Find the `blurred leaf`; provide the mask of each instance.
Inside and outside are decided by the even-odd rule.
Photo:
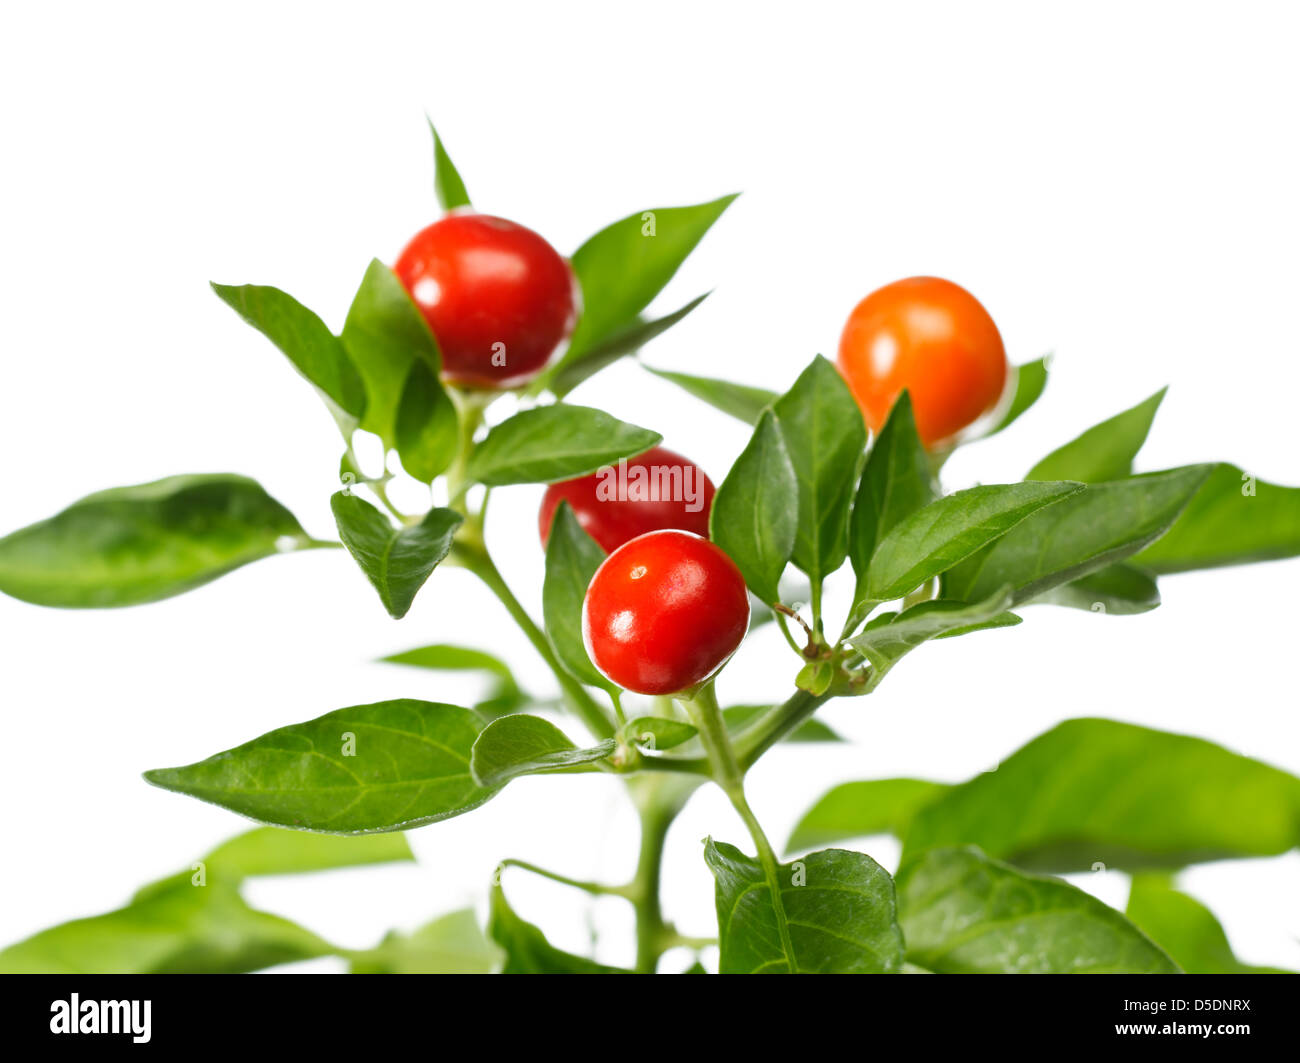
[[[463,181],[446,150],[432,120],[428,119],[429,128],[433,138],[434,146],[435,176],[435,190],[439,203],[444,211],[450,211],[457,208],[471,207],[471,201]]]
[[[903,943],[896,917],[894,890],[889,874],[866,855],[833,848],[813,853],[779,867],[780,910],[773,902],[772,889],[760,864],[731,845],[706,839],[705,858],[715,878],[720,952],[720,973],[895,973],[902,967]]]
[[[751,439],[718,489],[709,516],[710,539],[732,558],[756,596],[770,604],[779,600],[778,584],[793,551],[797,529],[799,490],[795,471],[774,414],[767,410],[761,417]]]
[[[918,810],[949,789],[945,784],[910,778],[895,778],[843,783],[826,792],[797,822],[786,845],[787,852],[877,834],[891,834],[901,839]]]
[[[586,379],[624,357],[635,352],[682,320],[704,301],[711,292],[697,297],[676,311],[655,320],[636,319],[632,324],[620,330],[573,359],[558,365],[549,386],[554,395],[562,399]]]
[[[252,479],[226,474],[173,476],[149,483],[102,491],[83,498],[53,517],[13,532],[0,540],[0,591],[33,604],[69,608],[101,608],[134,605],[160,600],[194,589],[248,563],[283,551],[306,549],[314,545],[292,514]]]
[[[1162,388],[1148,399],[1089,429],[1080,436],[1049,454],[1030,470],[1025,479],[1035,481],[1075,480],[1092,483],[1121,479],[1131,474],[1134,459],[1146,439],[1157,411],[1168,389]]]
[[[584,683],[608,689],[612,686],[599,672],[591,661],[583,640],[582,625],[583,601],[592,578],[606,557],[604,551],[581,526],[566,499],[556,509],[547,543],[543,597],[543,614],[547,637],[560,661],[568,672]]]
[[[861,458],[866,444],[866,428],[860,411],[838,370],[820,355],[804,371],[790,390],[775,402],[774,409],[798,480],[799,506],[794,561],[815,583],[837,569],[846,557],[848,516]]]
[[[474,744],[471,759],[471,770],[476,782],[488,789],[496,789],[523,775],[598,770],[591,765],[610,756],[617,746],[613,738],[602,741],[592,748],[580,749],[557,727],[541,717],[524,714],[504,716],[486,726]]]
[[[1133,877],[1126,914],[1127,918],[1157,943],[1189,974],[1237,974],[1292,973],[1277,968],[1255,967],[1241,963],[1234,954],[1224,931],[1214,914],[1197,900],[1175,888],[1167,876],[1156,873],[1146,873]]]
[[[432,508],[417,524],[395,527],[386,515],[356,495],[341,491],[331,497],[331,507],[344,545],[377,591],[390,616],[400,619],[408,612],[415,596],[438,564],[449,553],[455,532],[464,519],[463,515],[452,509]]]
[[[190,876],[182,874],[125,907],[97,916],[70,921],[40,932],[0,952],[0,973],[46,974],[239,973],[331,954],[335,948],[309,931],[283,918],[253,909],[244,902],[233,883],[217,878],[204,885],[192,885]]]
[[[440,917],[410,933],[390,932],[377,947],[354,955],[350,971],[355,974],[488,974],[500,972],[505,954],[485,936],[472,909],[464,909]]]
[[[975,848],[931,850],[916,862],[901,868],[897,879],[899,916],[907,944],[907,960],[935,973],[1178,973],[1173,961],[1118,912],[1062,880],[1026,874],[989,858]]]
[[[1160,536],[1176,519],[1209,475],[1212,467],[1201,464],[1089,486],[1084,490],[1035,514],[949,572],[944,577],[944,596],[971,601],[988,594],[993,589],[1009,583],[1014,589],[1012,605],[1037,598],[1058,585],[1070,582],[1131,556]]]
[[[396,833],[350,836],[329,835],[264,827],[244,832],[219,845],[203,858],[208,875],[238,881],[246,877],[310,872],[363,865],[415,860],[404,834]]]
[[[341,340],[333,335],[319,317],[287,294],[273,287],[252,285],[229,286],[212,283],[212,287],[218,296],[247,322],[271,340],[290,360],[297,369],[337,409],[357,423],[366,411],[366,393],[364,383]]]
[[[660,208],[631,215],[596,233],[573,254],[571,263],[582,293],[582,312],[561,366],[569,365],[623,328],[630,326],[674,275],[687,256],[736,196],[729,195],[708,203],[676,208]]]
[[[145,780],[162,788],[196,797],[259,821],[292,828],[346,834],[404,830],[465,813],[486,802],[494,793],[474,784],[469,767],[471,748],[484,724],[472,711],[450,704],[398,699],[340,709],[306,722],[276,729],[250,742],[189,766],[146,771]]]
[[[633,719],[626,725],[625,734],[628,740],[643,747],[661,751],[673,748],[697,737],[698,732],[695,727],[688,723],[668,718],[651,716]]]
[[[751,425],[756,425],[762,412],[779,397],[776,393],[760,388],[734,383],[719,379],[657,369],[645,365],[647,371],[674,384],[717,409]]]
[[[1219,464],[1169,531],[1137,555],[1134,560],[1155,573],[1172,573],[1300,556],[1300,487],[1286,487],[1258,480],[1234,465]]]
[[[727,707],[722,710],[724,721],[729,732],[737,736],[774,706],[761,704],[749,704]],[[843,738],[824,722],[815,718],[810,718],[787,737],[784,742],[807,743],[833,743],[844,742]]]
[[[985,438],[997,434],[1008,427],[1039,400],[1046,386],[1049,373],[1049,364],[1050,356],[1046,356],[1011,368],[1012,378],[1010,384],[1014,389],[1012,402],[998,422],[979,438]]]
[[[1116,615],[1131,615],[1147,612],[1159,606],[1160,596],[1155,580],[1143,570],[1127,563],[1116,563],[1079,579],[1056,587],[1034,600],[1034,604],[1051,604]]]
[[[467,481],[496,486],[520,483],[546,483],[587,475],[623,458],[640,454],[662,441],[661,434],[620,421],[599,410],[559,403],[524,410],[493,428],[473,452],[466,474]]]
[[[412,361],[409,372],[403,384],[395,422],[395,443],[403,469],[415,479],[427,484],[447,470],[456,456],[460,441],[459,419],[454,403],[442,386],[436,374],[423,361]]]
[[[1081,484],[1066,482],[977,486],[940,498],[899,521],[878,544],[869,565],[866,590],[868,599],[880,602],[895,600],[951,568],[1001,536],[1034,513],[1082,490]]]
[[[1280,854],[1300,845],[1300,779],[1268,765],[1234,753],[1205,740],[1102,719],[1083,718],[1066,721],[1029,742],[997,767],[953,788],[918,813],[908,833],[903,856],[905,863],[932,847],[975,844],[991,856],[1027,867],[1062,872],[1087,870],[1097,863],[1127,870],[1179,866],[1200,861]]]
[[[436,644],[418,648],[381,658],[382,662],[406,665],[435,670],[458,671],[478,671],[490,676],[494,680],[485,699],[472,706],[476,712],[488,719],[516,712],[535,700],[521,688],[506,663],[501,659],[481,650],[447,644]]]
[[[631,973],[620,969],[606,966],[589,959],[554,948],[539,928],[519,917],[509,906],[500,885],[492,888],[488,931],[490,936],[507,953],[503,974],[584,974]]]

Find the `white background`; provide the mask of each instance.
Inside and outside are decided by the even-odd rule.
[[[329,536],[339,442],[326,411],[280,355],[212,296],[207,281],[276,283],[338,326],[369,258],[392,260],[408,237],[435,217],[425,110],[434,116],[478,206],[534,226],[563,251],[629,211],[744,191],[657,305],[667,310],[716,285],[716,295],[647,353],[652,364],[784,388],[815,352],[831,353],[854,301],[885,282],[924,271],[968,286],[996,317],[1014,361],[1057,352],[1048,395],[1015,429],[952,460],[947,486],[1018,478],[1045,450],[1170,383],[1143,467],[1230,458],[1262,478],[1300,483],[1295,437],[1300,221],[1295,8],[1279,4],[563,4],[225,4],[9,6],[0,31],[3,397],[1,530],[36,521],[91,490],[183,472],[236,471],[256,476],[318,535]],[[475,684],[369,662],[427,641],[470,640],[510,655],[539,692],[549,681],[498,606],[462,572],[437,572],[406,619],[394,624],[344,552],[268,559],[187,596],[124,612],[59,612],[0,598],[3,867],[0,942],[121,903],[138,883],[187,864],[244,823],[225,811],[144,785],[141,770],[190,761],[337,707],[397,696],[470,699]],[[874,697],[825,712],[855,745],[778,750],[753,773],[753,804],[779,839],[813,798],[837,780],[904,774],[958,781],[1065,717],[1095,714],[1199,734],[1299,771],[1294,601],[1298,561],[1167,579],[1162,609],[1134,619],[1034,608],[1020,628],[939,645],[917,654]],[[479,812],[413,833],[420,865],[255,883],[252,898],[354,948],[482,896],[501,857],[530,858],[577,876],[626,876],[633,861],[632,817],[613,779],[520,780]],[[1194,868],[1182,881],[1221,914],[1243,959],[1300,967],[1300,856]],[[626,364],[574,396],[657,430],[720,479],[745,440],[745,429]],[[688,932],[711,933],[711,884],[698,845],[705,833],[743,843],[742,827],[716,793],[700,792],[671,834],[665,886],[667,911]],[[490,537],[521,597],[537,606],[542,558],[532,530],[539,489],[499,491]],[[510,898],[564,947],[587,946],[586,901],[512,872]],[[723,699],[776,699],[789,688],[788,663],[768,633],[728,668]],[[596,907],[602,959],[630,960],[629,918],[616,899]],[[1082,884],[1121,905],[1124,881],[1102,872]],[[889,865],[895,846],[875,839],[865,846]]]

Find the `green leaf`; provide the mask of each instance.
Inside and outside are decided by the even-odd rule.
[[[778,399],[777,393],[764,389],[730,382],[725,380],[657,369],[647,366],[643,367],[651,373],[676,385],[690,394],[719,410],[751,425],[756,425],[763,411]]]
[[[43,931],[0,952],[0,973],[60,974],[239,973],[331,954],[335,948],[309,931],[285,919],[247,906],[230,880],[212,879],[205,885],[194,885],[188,873],[166,882],[125,907],[97,916],[74,920]]]
[[[490,936],[507,954],[502,974],[586,974],[631,973],[618,968],[609,967],[553,947],[539,928],[518,916],[508,904],[500,885],[492,887],[488,931]]]
[[[343,543],[377,591],[390,616],[400,619],[408,612],[415,596],[437,565],[450,551],[455,532],[463,520],[463,515],[451,509],[433,508],[417,524],[397,527],[374,506],[346,490],[332,495],[331,506]]]
[[[546,549],[545,575],[543,585],[543,615],[547,637],[564,668],[582,682],[609,689],[611,685],[592,664],[584,643],[582,631],[582,608],[587,589],[593,576],[605,558],[604,551],[581,526],[567,501],[561,501],[554,515]]]
[[[655,209],[630,215],[595,234],[574,253],[571,263],[582,292],[582,312],[561,365],[570,364],[608,338],[631,324],[665,286],[695,246],[736,196],[732,195],[694,206]]]
[[[478,783],[486,789],[496,789],[523,775],[598,770],[591,765],[610,756],[617,746],[613,739],[604,740],[592,748],[580,749],[557,727],[541,717],[523,714],[503,716],[485,727],[474,744],[471,757],[471,771]]]
[[[774,706],[762,704],[728,706],[722,710],[723,718],[729,732],[736,736],[756,722]],[[833,743],[844,742],[843,738],[824,722],[815,718],[810,718],[787,737],[784,742],[809,743]]]
[[[892,973],[900,970],[903,960],[903,943],[896,917],[894,887],[888,873],[867,855],[839,849],[822,850],[778,867],[779,893],[791,947],[787,948],[778,922],[783,917],[773,903],[771,888],[760,864],[732,846],[706,839],[705,858],[715,878],[720,950],[720,973]]]
[[[341,340],[333,335],[319,317],[287,294],[273,287],[252,285],[229,286],[212,283],[215,293],[247,322],[266,336],[286,355],[296,368],[335,408],[355,421],[360,421],[366,410],[366,394],[365,385]]]
[[[877,673],[877,680],[890,670],[903,656],[930,639],[972,630],[985,625],[1006,626],[1002,616],[1011,600],[1010,587],[1001,587],[981,601],[974,603],[945,599],[937,599],[923,602],[897,613],[884,613],[875,618],[856,636],[847,641],[869,661]]]
[[[1223,928],[1213,913],[1196,899],[1176,889],[1168,876],[1157,873],[1146,873],[1134,877],[1126,910],[1126,917],[1163,948],[1183,970],[1190,974],[1238,974],[1293,973],[1276,968],[1250,966],[1240,962],[1233,952]]]
[[[1038,401],[1044,391],[1048,377],[1050,355],[1011,368],[1014,392],[1012,401],[998,422],[979,438],[987,438],[1000,432],[1008,427]]]
[[[276,729],[250,742],[188,766],[145,772],[146,780],[159,787],[198,798],[259,821],[290,828],[347,834],[404,830],[451,817],[478,807],[494,795],[474,782],[469,769],[472,746],[484,724],[472,711],[450,704],[398,699],[340,709],[306,722]]]
[[[1157,411],[1168,389],[1162,388],[1148,399],[1089,429],[1075,439],[1059,448],[1040,461],[1026,476],[1025,480],[1075,480],[1092,483],[1121,479],[1131,474],[1134,459],[1146,439]]]
[[[1160,605],[1160,596],[1155,580],[1143,570],[1127,563],[1118,563],[1099,570],[1072,582],[1058,586],[1034,600],[1034,604],[1051,604],[1116,615],[1131,615],[1147,612]]]
[[[471,206],[471,201],[463,181],[446,150],[432,120],[428,119],[429,128],[433,138],[434,146],[435,176],[435,190],[439,203],[445,212],[463,207],[467,208]]]
[[[467,480],[492,486],[552,482],[590,474],[623,458],[640,454],[662,441],[660,434],[616,419],[596,409],[559,403],[521,411],[493,428],[473,452],[466,475]]]
[[[921,807],[932,802],[949,788],[945,784],[910,778],[889,779],[849,782],[834,787],[821,797],[797,822],[786,845],[788,851],[878,834],[891,834],[902,839],[909,824]]]
[[[662,751],[678,746],[697,737],[698,733],[695,727],[682,721],[663,717],[648,716],[634,719],[628,722],[624,730],[627,740],[645,748]]]
[[[1087,870],[1097,863],[1128,870],[1180,866],[1197,861],[1275,855],[1300,845],[1300,778],[1201,739],[1103,719],[1083,718],[1064,722],[1029,742],[992,770],[955,787],[918,813],[905,840],[904,863],[931,847],[974,844],[993,857],[1027,867],[1061,872]]]
[[[820,355],[802,373],[790,391],[776,401],[774,409],[794,467],[799,487],[798,528],[793,557],[796,564],[816,582],[837,569],[846,557],[848,515],[863,450],[866,444],[866,429],[860,410],[836,368]]]
[[[873,443],[863,470],[853,505],[849,534],[849,557],[857,577],[855,612],[868,598],[866,582],[869,565],[878,545],[901,521],[933,502],[938,496],[927,453],[918,435],[910,395],[905,390],[896,402],[887,420]],[[865,617],[857,617],[857,623],[850,621],[849,631]]]
[[[263,827],[244,832],[219,845],[202,859],[208,874],[237,882],[247,877],[311,872],[364,865],[415,860],[404,834],[396,833],[350,836],[330,835]]]
[[[1011,612],[1003,612],[983,621],[945,630],[934,636],[936,640],[958,637],[977,632],[1017,626],[1023,622],[1021,617]]]
[[[549,382],[550,391],[558,398],[563,398],[586,379],[624,357],[637,351],[682,320],[704,301],[710,293],[704,293],[676,311],[655,320],[636,319],[632,324],[620,330],[573,359],[557,365],[555,374]]]
[[[425,371],[433,376],[435,386],[441,360],[436,341],[423,316],[391,269],[377,259],[371,261],[350,307],[341,336],[342,343],[364,383],[367,400],[360,427],[379,436],[387,448],[398,445],[397,423],[399,406],[414,364],[418,362]]]
[[[1287,487],[1259,480],[1231,464],[1219,464],[1169,531],[1135,557],[1136,561],[1155,573],[1169,573],[1288,558],[1300,556],[1300,487]]]
[[[978,486],[943,497],[899,521],[879,544],[868,567],[867,599],[883,602],[901,597],[933,577],[947,571],[1025,520],[1028,516],[1083,490],[1081,484],[1065,482]]]
[[[381,658],[382,662],[400,664],[434,670],[465,671],[482,671],[514,685],[515,681],[509,666],[500,658],[483,650],[448,644],[435,644],[413,649]]]
[[[504,952],[486,937],[472,909],[463,909],[440,917],[410,933],[390,932],[376,948],[353,955],[350,971],[355,974],[498,974],[504,961]]]
[[[944,596],[970,601],[988,594],[993,589],[1009,583],[1014,589],[1013,604],[1037,598],[1060,584],[1067,583],[1133,555],[1168,529],[1207,478],[1213,466],[1196,465],[1089,486],[1085,490],[1034,515],[944,575]]]
[[[909,961],[936,973],[1178,973],[1175,963],[1121,914],[1063,880],[1026,874],[972,849],[938,849],[900,870],[897,881],[899,910]]]
[[[421,361],[414,361],[403,385],[395,423],[395,442],[403,469],[412,477],[424,483],[430,483],[450,466],[456,455],[459,444],[459,420],[455,405],[432,370]]]
[[[252,479],[226,474],[175,476],[149,483],[102,491],[83,498],[52,517],[0,538],[0,591],[33,604],[69,608],[102,608],[134,605],[161,600],[194,589],[248,563],[282,552],[315,547],[294,516]]]
[[[710,538],[735,561],[751,590],[767,604],[779,601],[778,584],[793,551],[797,529],[799,489],[793,465],[774,414],[767,410],[761,417],[751,439],[717,490],[709,520]]]

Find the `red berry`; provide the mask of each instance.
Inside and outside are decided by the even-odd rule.
[[[649,532],[622,545],[605,560],[591,580],[583,604],[583,633],[587,650],[597,668],[616,685],[641,694],[660,695],[682,692],[714,674],[738,648],[746,633],[749,617],[749,602],[744,579],[735,564],[718,546],[696,535],[676,530]]]
[[[575,285],[570,267],[548,242],[533,231],[504,219],[475,213],[450,214],[416,234],[399,257],[393,269],[429,323],[442,352],[444,379],[464,387],[497,388],[519,385],[538,373],[572,329],[575,315]]]
[[[608,554],[637,536],[654,530],[679,529],[707,537],[710,511],[716,488],[698,465],[665,448],[655,447],[641,454],[587,476],[551,484],[544,494],[539,513],[539,530],[543,547],[547,542],[555,510],[563,499],[569,502],[579,523]]]

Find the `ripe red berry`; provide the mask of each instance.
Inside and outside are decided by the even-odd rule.
[[[682,692],[714,674],[741,644],[749,622],[749,603],[744,579],[735,564],[718,546],[694,534],[676,530],[649,532],[622,545],[605,560],[592,579],[583,603],[583,634],[587,650],[597,668],[616,685],[641,694],[662,695]]]
[[[563,499],[569,502],[579,523],[608,554],[637,536],[654,530],[679,529],[707,537],[710,511],[716,488],[699,466],[666,448],[654,447],[642,454],[587,476],[551,484],[544,493],[539,514],[539,530],[543,547],[547,542],[555,510]]]
[[[393,269],[429,323],[442,352],[444,379],[467,387],[500,388],[522,384],[539,372],[572,329],[575,315],[574,279],[569,265],[545,239],[529,229],[495,216],[458,212],[445,217],[416,234],[399,257]]]

